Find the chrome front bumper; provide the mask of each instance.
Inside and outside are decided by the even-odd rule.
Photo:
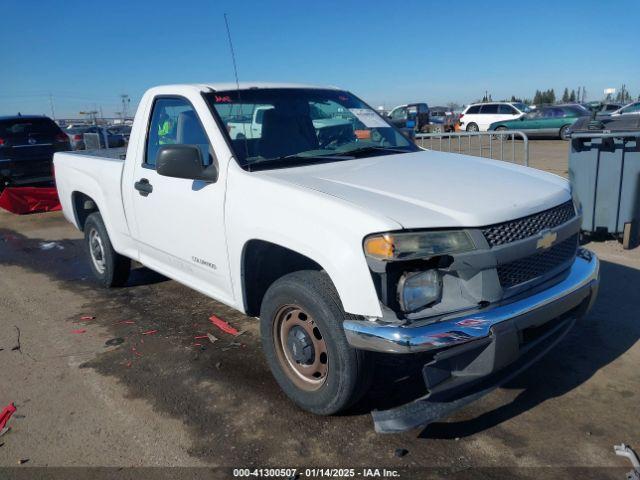
[[[580,248],[578,255],[569,270],[561,275],[562,279],[549,288],[532,293],[517,300],[480,309],[461,315],[444,317],[437,321],[422,326],[419,321],[404,325],[365,320],[345,320],[344,325],[347,340],[353,347],[366,350],[394,353],[411,353],[445,348],[487,337],[491,334],[492,327],[502,322],[524,316],[529,318],[539,316],[537,324],[542,324],[571,310],[589,298],[589,308],[595,299],[599,278],[599,261],[594,253]]]

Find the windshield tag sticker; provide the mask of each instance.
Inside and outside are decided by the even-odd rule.
[[[356,116],[358,120],[362,122],[367,128],[388,128],[389,126],[383,119],[376,114],[373,110],[364,108],[352,108],[348,110]]]

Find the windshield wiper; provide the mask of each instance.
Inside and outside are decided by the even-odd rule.
[[[314,163],[318,161],[343,161],[356,157],[351,157],[340,154],[340,155],[333,154],[331,155],[304,155],[294,154],[273,158],[256,158],[246,163],[246,165],[250,171],[255,169],[274,168],[281,168],[291,166],[298,166],[307,163]]]
[[[380,151],[396,153],[408,153],[411,151],[404,149],[391,147],[375,146],[370,145],[338,153],[335,155],[346,156],[352,156],[357,155],[363,153],[367,153],[371,152]]]

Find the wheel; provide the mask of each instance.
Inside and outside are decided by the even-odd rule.
[[[130,259],[115,252],[112,246],[103,221],[99,212],[95,212],[88,216],[86,220],[84,229],[86,246],[90,266],[96,280],[106,288],[121,286],[125,284],[129,276],[131,265]]]
[[[346,317],[336,290],[326,274],[318,271],[299,271],[284,276],[269,286],[262,303],[260,315],[262,346],[269,366],[277,382],[287,396],[303,409],[316,414],[329,415],[342,411],[360,399],[370,385],[373,371],[371,353],[354,349],[348,344],[341,323]]]
[[[566,125],[562,126],[559,132],[559,138],[562,140],[569,140],[570,138],[570,125]]]
[[[509,136],[506,134],[501,134],[495,133],[497,134],[492,135],[492,139],[495,140],[501,140],[503,141],[508,140]],[[496,132],[501,132],[509,130],[504,126],[500,126],[495,129]]]
[[[477,124],[475,123],[471,123],[467,125],[466,130],[468,132],[478,132],[479,130],[479,128]]]

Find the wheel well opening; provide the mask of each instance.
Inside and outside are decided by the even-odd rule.
[[[88,216],[93,213],[99,211],[98,207],[94,200],[87,195],[80,192],[73,192],[72,197],[72,202],[74,210],[74,214],[79,228],[83,231]]]
[[[268,242],[260,240],[250,240],[245,246],[243,255],[242,272],[245,312],[251,316],[258,316],[263,297],[271,284],[286,274],[301,270],[322,270],[321,266],[311,259],[299,253],[284,247]]]

